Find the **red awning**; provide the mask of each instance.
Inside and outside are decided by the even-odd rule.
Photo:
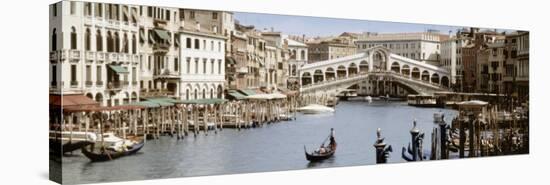
[[[50,106],[61,107],[65,108],[72,107],[77,107],[88,106],[86,107],[95,106],[99,106],[99,103],[91,99],[86,96],[79,94],[72,94],[70,95],[50,95],[49,98],[49,102]]]
[[[91,107],[89,106],[73,107],[64,108],[63,111],[66,112],[96,112],[105,111],[124,110],[129,110],[142,109],[146,108],[144,106],[134,105],[118,105],[120,106],[103,107],[97,106]]]

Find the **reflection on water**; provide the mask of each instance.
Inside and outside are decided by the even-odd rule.
[[[376,129],[381,128],[386,143],[391,144],[397,150],[411,142],[409,131],[412,126],[412,121],[417,118],[418,126],[426,135],[424,142],[425,149],[429,147],[430,135],[431,130],[434,125],[432,118],[434,112],[441,110],[445,111],[447,122],[456,115],[456,111],[446,109],[410,107],[401,102],[375,102],[370,104],[363,102],[341,102],[334,113],[323,115],[299,115],[296,121],[282,122],[252,129],[225,129],[217,134],[211,133],[207,136],[202,133],[195,138],[191,135],[182,140],[177,140],[168,136],[157,140],[149,140],[144,147],[137,155],[121,158],[114,161],[99,163],[90,163],[79,151],[73,156],[63,158],[63,179],[66,184],[117,181],[140,180],[156,178],[165,178],[272,171],[359,165],[375,164],[375,150],[373,145],[376,140]],[[336,130],[336,139],[339,145],[337,151],[332,158],[322,162],[311,163],[305,159],[304,145],[309,149],[316,148],[329,133],[331,127]],[[404,162],[399,151],[395,150],[388,159],[389,163]]]

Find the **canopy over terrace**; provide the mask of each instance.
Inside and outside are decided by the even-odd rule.
[[[61,108],[65,109],[66,108],[87,107],[95,107],[99,106],[99,103],[93,100],[88,97],[81,94],[62,94],[64,95],[58,94],[60,95],[50,95],[49,98],[49,102],[50,106],[57,108]]]
[[[287,98],[287,96],[283,94],[277,93],[272,93],[268,94],[256,94],[247,96],[247,99],[258,100],[268,100],[279,99],[283,99]]]
[[[228,93],[229,96],[236,100],[241,100],[246,99],[246,95],[243,94],[235,90],[229,90]]]
[[[69,112],[67,113],[74,112],[96,112],[107,111],[126,110],[132,110],[141,109],[145,108],[145,106],[133,105],[117,105],[119,106],[103,107],[98,106],[94,107],[71,107],[63,109],[64,112]]]
[[[217,98],[214,98],[210,99],[203,99],[189,100],[185,100],[181,101],[181,103],[186,104],[204,104],[220,104],[226,102],[226,100]]]

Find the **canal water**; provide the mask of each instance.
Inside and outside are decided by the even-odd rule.
[[[409,131],[412,127],[413,120],[417,119],[417,127],[425,133],[424,150],[429,151],[434,112],[443,111],[447,122],[458,113],[454,110],[434,108],[420,108],[407,106],[405,102],[393,102],[375,101],[371,103],[360,101],[348,101],[338,103],[335,113],[322,115],[303,115],[299,114],[296,120],[267,125],[259,128],[238,130],[234,129],[226,129],[216,134],[212,131],[206,136],[203,132],[195,138],[191,135],[182,140],[165,136],[158,140],[149,140],[144,147],[138,154],[108,162],[90,163],[88,159],[78,152],[68,157],[63,157],[63,182],[68,184],[101,182],[137,180],[227,174],[273,171],[375,164],[375,150],[373,146],[376,139],[376,129],[381,128],[386,144],[391,144],[394,150],[389,159],[390,163],[406,162],[401,158],[401,148],[408,145],[410,138]],[[317,148],[330,132],[330,127],[335,129],[338,148],[333,158],[320,163],[310,163],[305,159],[304,150],[304,145],[310,150]]]

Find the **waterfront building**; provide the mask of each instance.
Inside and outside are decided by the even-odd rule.
[[[61,1],[50,6],[50,92],[55,93],[75,93],[84,94],[106,106],[125,104],[137,101],[141,98],[161,96],[176,97],[187,96],[179,92],[181,65],[179,32],[186,27],[200,26],[200,30],[221,36],[231,33],[234,28],[233,14],[229,12],[146,6],[74,1]],[[222,44],[226,51],[230,48]]]
[[[288,46],[289,56],[288,62],[289,66],[288,78],[287,82],[288,84],[288,88],[294,90],[299,90],[299,71],[300,67],[307,63],[309,59],[309,49],[307,45],[300,41],[296,40],[292,36],[288,35],[283,35],[283,42]]]
[[[504,56],[505,47],[504,43],[505,39],[505,35],[494,36],[494,41],[485,45],[481,47],[477,54],[477,67],[478,71],[476,77],[477,77],[476,84],[476,88],[478,92],[483,92],[500,94],[502,92],[502,75],[504,72],[504,68],[505,54]]]
[[[182,44],[179,55],[182,60],[181,70],[179,70],[180,66],[174,65],[175,71],[179,71],[179,86],[176,87],[177,91],[176,94],[179,94],[180,99],[185,100],[219,98],[223,98],[225,78],[225,49],[226,37],[207,30],[203,30],[198,22],[195,28],[185,26],[179,33],[179,39]]]
[[[520,100],[525,100],[528,98],[529,90],[529,32],[525,31],[519,31],[506,36],[505,45],[505,54],[506,58],[505,65],[505,71],[503,79],[502,79],[504,87],[504,93],[512,95],[515,97],[520,98]]]
[[[247,56],[247,47],[248,39],[246,35],[240,31],[236,30],[231,34],[230,45],[231,49],[226,61],[226,88],[235,90],[236,89],[243,89],[247,88],[248,84],[247,77],[249,72]]]
[[[463,77],[463,81],[462,88],[464,92],[476,92],[479,82],[479,74],[483,71],[479,69],[478,61],[484,60],[488,60],[488,58],[484,59],[478,59],[478,56],[484,57],[484,55],[477,55],[482,49],[486,45],[494,42],[499,34],[493,31],[486,30],[480,32],[478,28],[470,28],[470,32],[468,35],[471,41],[461,49],[462,53]]]
[[[454,90],[458,91],[462,91],[462,87],[461,87],[463,79],[462,80],[463,75],[462,52],[462,47],[466,46],[469,43],[470,39],[464,31],[459,31],[448,39],[441,41],[441,45],[440,50],[441,51],[440,58],[440,63],[446,70],[450,72],[451,75],[450,80],[451,86]]]
[[[267,58],[271,60],[272,66],[271,65],[272,73],[274,73],[273,78],[272,87],[277,88],[286,88],[289,75],[290,71],[289,70],[290,66],[289,63],[291,50],[288,47],[288,41],[282,38],[284,37],[280,32],[276,32],[272,30],[270,31],[266,31],[262,32],[262,36],[266,41],[266,46],[268,53],[270,50],[273,54],[269,54]]]
[[[140,87],[138,83],[140,79],[140,47],[137,43],[139,26],[138,24],[139,6],[73,1],[60,1],[49,6],[49,31],[50,41],[49,45],[50,57],[49,67],[50,75],[50,94],[83,94],[105,106],[118,105],[138,101],[140,94]]]
[[[383,46],[389,49],[393,53],[409,58],[427,63],[433,65],[440,66],[440,42],[449,36],[440,34],[435,29],[427,32],[411,33],[376,33],[368,32],[360,34],[355,42],[358,52],[364,51],[369,48],[376,46]]]

